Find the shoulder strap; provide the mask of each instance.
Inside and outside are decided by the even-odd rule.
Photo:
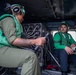
[[[0,20],[4,19],[6,17],[10,17],[14,18],[14,16],[10,14],[5,14],[1,16],[0,15]]]
[[[71,39],[71,36],[68,32],[67,35],[68,33],[68,38]]]

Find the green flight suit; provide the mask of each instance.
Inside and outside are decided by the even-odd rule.
[[[56,32],[53,39],[54,41],[54,45],[55,49],[58,49],[56,50],[61,49],[65,49],[66,46],[69,46],[69,48],[71,44],[76,44],[76,43],[70,34],[68,33],[57,32],[57,34]]]

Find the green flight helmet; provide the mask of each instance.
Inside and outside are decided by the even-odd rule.
[[[14,15],[20,14],[24,14],[25,16],[25,11],[24,6],[22,6],[19,4],[14,4],[10,5],[8,2],[5,9],[6,12]]]
[[[60,26],[63,25],[67,26],[68,28],[68,23],[66,21],[62,21],[60,25]]]
[[[19,13],[25,14],[25,11],[24,6],[22,6],[18,4],[13,4],[12,6],[11,4],[11,9],[13,14],[21,14]]]

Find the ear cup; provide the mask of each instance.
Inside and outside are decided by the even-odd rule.
[[[11,9],[13,14],[16,14],[20,12],[21,10],[19,6],[12,6]]]
[[[13,12],[17,13],[18,11],[19,13],[20,9],[19,7],[15,7],[14,9],[13,7]]]

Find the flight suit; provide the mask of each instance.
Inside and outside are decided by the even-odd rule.
[[[20,36],[17,36],[16,25],[14,24],[16,24],[13,19],[14,18],[8,17],[7,17],[5,18],[4,19],[0,21],[0,28],[1,28],[3,32],[3,36],[5,36],[8,42],[11,46],[7,45],[2,45],[0,42],[1,47],[0,45],[0,66],[6,67],[10,67],[8,68],[12,67],[13,68],[22,67],[21,74],[22,75],[41,75],[40,69],[38,61],[36,54],[32,52],[33,51],[26,48],[24,51],[24,49],[20,49],[15,46],[14,47],[11,43],[18,37]],[[17,34],[20,35],[21,35],[21,33]]]

